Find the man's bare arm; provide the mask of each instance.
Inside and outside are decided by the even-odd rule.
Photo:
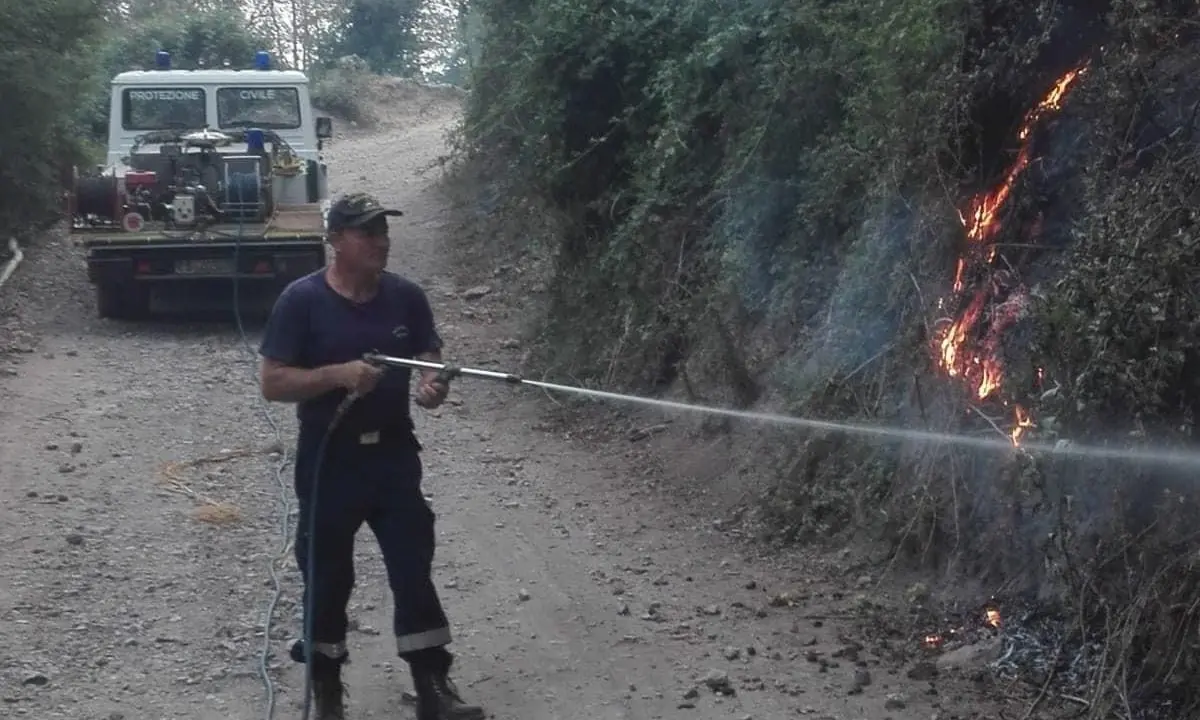
[[[292,367],[271,359],[263,358],[260,368],[260,383],[262,395],[266,400],[274,402],[297,403],[319,396],[343,386],[339,365],[331,365],[310,369]]]

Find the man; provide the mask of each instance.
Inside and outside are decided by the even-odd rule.
[[[261,391],[268,401],[298,403],[299,432],[295,466],[295,488],[300,508],[295,557],[312,591],[313,635],[313,698],[317,720],[343,720],[341,666],[346,660],[347,607],[354,583],[353,554],[355,534],[365,520],[380,544],[394,598],[394,625],[398,654],[409,663],[416,693],[419,720],[469,720],[485,716],[481,707],[464,704],[448,677],[453,657],[445,648],[452,636],[431,577],[435,542],[433,513],[421,492],[422,464],[409,410],[410,370],[383,370],[360,360],[367,351],[440,363],[441,342],[426,295],[419,286],[386,269],[389,247],[387,216],[401,216],[363,193],[341,197],[328,211],[327,230],[334,257],[328,266],[290,284],[276,302],[261,340]],[[449,391],[436,372],[422,371],[415,386],[415,402],[427,410],[440,406]],[[350,393],[358,396],[331,432],[320,471],[316,502],[311,502],[320,446],[343,399]],[[313,575],[308,576],[308,527],[315,514],[315,549]],[[298,662],[306,661],[303,640],[292,646],[291,655]]]

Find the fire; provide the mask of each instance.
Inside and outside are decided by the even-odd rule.
[[[953,291],[961,307],[961,295],[967,286],[969,276],[987,274],[987,280],[980,283],[963,310],[935,340],[935,350],[939,366],[950,377],[958,379],[968,386],[976,400],[983,401],[998,394],[1004,382],[1004,369],[1000,349],[1004,331],[1019,319],[1028,298],[1027,290],[1020,286],[1010,287],[990,273],[980,273],[996,259],[997,249],[992,243],[1002,227],[999,216],[1011,196],[1017,181],[1032,161],[1032,130],[1046,114],[1059,110],[1066,95],[1074,84],[1087,70],[1086,66],[1069,71],[1059,78],[1051,89],[1025,116],[1018,132],[1020,147],[1016,158],[999,185],[971,198],[959,216],[966,233],[968,248],[956,263]],[[1014,406],[1015,424],[1009,434],[1015,446],[1033,423],[1028,412],[1022,406]],[[1005,302],[996,303],[997,296],[1007,291]]]
[[[1015,425],[1010,433],[1011,440],[1014,446],[1019,446],[1019,441],[1028,429],[1035,426],[1027,411],[1021,405],[1016,405],[1014,413],[1015,417]]]
[[[949,642],[954,640],[969,628],[961,626],[949,629],[941,633],[930,633],[923,636],[921,640],[922,646],[929,650],[940,650]],[[1000,611],[993,605],[984,609],[982,620],[983,626],[996,630],[1000,630],[1003,624]],[[969,624],[974,628],[974,623]]]

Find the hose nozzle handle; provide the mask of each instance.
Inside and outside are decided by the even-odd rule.
[[[452,380],[461,376],[503,381],[510,384],[521,384],[525,382],[520,376],[513,374],[433,362],[408,358],[387,356],[376,352],[363,354],[363,361],[377,366],[415,369],[438,372],[437,377],[439,382],[448,383]]]
[[[443,368],[438,373],[435,380],[444,384],[449,385],[451,381],[462,375],[462,369],[457,366],[449,364],[445,364]]]

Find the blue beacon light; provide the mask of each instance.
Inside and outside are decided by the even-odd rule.
[[[261,50],[256,52],[254,59],[255,68],[259,70],[268,70],[270,67],[270,54],[266,51]]]
[[[265,151],[265,136],[262,129],[254,128],[250,128],[245,131],[245,137],[247,145],[247,151],[255,153],[260,153]]]
[[[166,70],[170,69],[170,54],[164,50],[160,50],[156,52],[155,59],[156,67],[161,70]]]

